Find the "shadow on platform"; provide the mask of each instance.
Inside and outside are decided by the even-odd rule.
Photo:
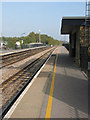
[[[53,97],[60,101],[61,101],[69,105],[70,106],[72,106],[75,110],[75,112],[78,119],[79,114],[77,110],[79,110],[85,113],[86,114],[88,114],[88,80],[84,79],[84,78],[83,74],[81,78],[76,76],[71,76],[64,74],[66,73],[62,74],[61,74],[59,70],[58,73],[56,71],[55,77],[54,92]],[[61,55],[59,54],[58,56],[57,67],[60,67],[60,69],[62,68],[66,68],[67,70],[69,69],[73,69],[78,72],[79,70],[78,66],[75,63],[73,58],[69,57],[69,55],[67,54],[61,54]],[[46,92],[44,88],[43,91],[44,93],[49,95],[50,90],[51,80],[47,85],[48,86],[49,86],[47,91]],[[42,74],[44,75],[49,71],[45,72]],[[50,79],[52,80],[52,75]],[[83,80],[82,78],[83,76]],[[46,84],[45,87],[46,88]]]

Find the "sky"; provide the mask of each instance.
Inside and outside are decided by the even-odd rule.
[[[65,37],[61,37],[60,33],[61,25],[61,21],[63,16],[84,16],[85,14],[85,2],[2,2],[2,35],[5,36],[11,37],[18,36],[22,36],[22,33],[26,33],[24,34],[27,35],[31,32],[34,31],[32,32],[38,33],[40,28],[40,33],[42,34],[46,34],[53,37],[54,38],[59,40],[64,39],[65,39]]]

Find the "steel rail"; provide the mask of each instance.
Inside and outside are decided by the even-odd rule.
[[[42,48],[34,49],[33,50],[31,49],[26,51],[22,51],[17,53],[13,53],[8,55],[4,55],[7,57],[3,58],[2,56],[2,62],[0,64],[0,69],[7,66],[15,63],[27,58],[38,53],[43,49],[45,50],[50,48],[46,47],[40,47]]]
[[[42,55],[42,56],[38,58],[34,61],[32,62],[34,63],[31,63],[17,73],[12,76],[12,78],[16,76],[18,74],[23,70],[27,69],[28,71],[32,65],[32,68],[36,63],[40,62],[38,65],[40,66],[35,66],[38,68],[36,69],[35,67],[35,69],[32,75],[30,76],[29,77],[24,84],[21,89],[17,92],[16,93],[16,94],[6,106],[3,110],[3,107],[1,108],[2,112],[1,111],[0,117],[3,117],[1,119],[4,117],[7,112],[11,107],[16,100],[26,87],[30,82],[35,75],[42,66],[52,53],[55,48],[52,49],[46,53]],[[1,87],[2,87],[2,89],[3,91],[4,87],[1,86],[3,86],[8,83],[11,78],[9,79],[5,81],[4,81],[0,87]],[[43,58],[43,62],[40,61],[42,61]],[[29,66],[29,69],[28,68]]]

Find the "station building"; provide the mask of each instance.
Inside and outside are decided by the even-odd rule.
[[[81,70],[85,72],[88,76],[89,78],[90,76],[90,18],[87,18],[87,23],[86,21],[86,17],[63,17],[62,20],[61,30],[61,34],[69,34],[69,54],[71,57],[75,57],[75,60],[79,67],[81,67]]]

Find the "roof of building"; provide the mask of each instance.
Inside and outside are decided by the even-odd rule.
[[[61,19],[83,19],[88,18],[90,17],[80,16],[65,16]]]
[[[87,22],[89,26],[90,24],[90,17],[80,16],[82,17],[75,16],[77,17],[63,17],[62,20],[61,30],[61,34],[69,34],[76,31],[80,26],[84,26],[85,24],[85,19],[89,20],[87,21],[89,22]]]

